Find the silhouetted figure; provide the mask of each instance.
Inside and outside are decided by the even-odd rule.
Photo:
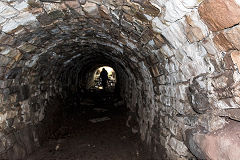
[[[103,68],[100,74],[101,81],[104,91],[106,89],[108,78],[108,72],[104,69],[106,68]]]

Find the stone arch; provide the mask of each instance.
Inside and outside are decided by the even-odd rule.
[[[193,156],[212,158],[211,153],[207,153],[203,144],[196,140],[201,136],[206,139],[214,132],[232,123],[229,119],[239,121],[239,116],[235,114],[239,107],[239,95],[238,91],[239,75],[238,69],[239,65],[239,4],[234,0],[227,2],[220,0],[189,1],[183,0],[135,0],[131,1],[127,0],[114,1],[110,0],[74,0],[70,1],[58,0],[22,0],[18,1],[0,1],[0,25],[1,29],[0,38],[0,109],[0,118],[2,141],[0,151],[5,154],[7,149],[9,154],[14,153],[15,158],[22,157],[32,152],[32,148],[38,143],[38,126],[45,117],[45,108],[57,97],[64,97],[64,85],[74,83],[70,81],[59,81],[68,70],[74,78],[87,63],[91,64],[94,58],[99,60],[104,59],[118,70],[125,73],[119,78],[124,80],[122,94],[129,108],[138,114],[139,132],[143,141],[145,141],[155,152],[159,146],[165,146],[168,159],[175,159],[182,157],[186,159]],[[15,132],[19,132],[18,138],[13,136]],[[19,138],[23,141],[15,143]]]

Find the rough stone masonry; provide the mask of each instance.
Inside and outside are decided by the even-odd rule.
[[[240,4],[239,0],[0,0],[0,157],[10,159],[23,159],[35,149],[62,121],[61,101],[65,99],[69,92],[74,92],[77,86],[84,88],[87,82],[87,73],[97,68],[100,62],[112,66],[119,74],[121,94],[128,107],[136,119],[137,124],[130,126],[137,130],[150,150],[157,153],[160,145],[164,147],[168,158],[172,160],[205,159],[239,160],[240,154],[240,72]]]

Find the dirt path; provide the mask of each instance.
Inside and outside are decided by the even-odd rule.
[[[117,109],[110,105],[94,105],[90,104],[84,106],[84,110],[73,112],[67,119],[63,125],[56,133],[53,137],[40,148],[30,156],[27,160],[151,160],[146,155],[143,149],[138,135],[132,133],[130,128],[126,127],[126,119],[127,117],[124,111]],[[88,121],[95,118],[100,118],[102,117],[106,117],[110,118],[110,120],[94,123]],[[101,111],[101,109],[106,109],[105,111]]]

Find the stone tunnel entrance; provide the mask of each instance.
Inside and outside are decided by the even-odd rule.
[[[40,147],[35,150],[26,160],[55,159],[62,160],[75,159],[79,159],[93,160],[100,159],[104,160],[123,159],[121,160],[130,159],[150,159],[151,157],[144,147],[137,133],[137,124],[134,115],[129,115],[130,111],[126,108],[125,104],[117,90],[109,86],[104,90],[97,85],[97,89],[95,85],[91,88],[74,92],[67,95],[68,98],[64,99],[63,104],[58,104],[56,99],[50,107],[57,104],[61,111],[59,114],[55,114],[55,116],[59,117],[58,121],[55,120],[50,127],[55,130],[48,131],[50,130],[46,128],[42,130],[50,132],[48,137],[44,137]],[[48,117],[52,119],[52,116]],[[129,126],[135,126],[132,128]],[[49,123],[49,121],[45,123]]]
[[[77,133],[86,141],[92,136],[96,138],[100,130],[91,130],[93,125],[105,124],[110,125],[106,130],[107,136],[111,133],[118,133],[117,126],[135,138],[123,140],[133,144],[142,144],[143,148],[139,148],[129,145],[130,150],[146,152],[151,153],[152,159],[189,160],[189,159],[238,160],[240,156],[239,137],[240,129],[239,124],[240,116],[239,112],[240,104],[239,92],[240,76],[239,72],[240,62],[240,33],[240,3],[236,0],[86,0],[0,0],[0,133],[0,159],[25,159],[49,142],[48,139],[62,130],[69,130],[75,127],[73,134]],[[116,74],[116,80],[113,94],[91,89],[96,69],[103,66],[108,66],[113,68]],[[90,115],[97,115],[106,117],[105,113],[112,115],[101,123],[91,123],[88,119],[95,119]],[[54,152],[62,150],[63,145],[68,146],[67,142],[60,138],[60,142],[56,141],[52,144]],[[137,158],[148,159],[140,153],[132,155],[119,148],[119,153],[125,152],[123,160],[139,155]],[[85,137],[87,130],[78,129],[74,126],[90,126],[91,135]],[[95,158],[87,149],[85,159]],[[70,138],[69,142],[74,146],[76,141]],[[117,144],[112,140],[110,135],[108,143]],[[100,142],[89,143],[90,147]],[[106,98],[110,100],[111,104],[107,104]],[[107,109],[109,112],[99,112]],[[65,156],[60,154],[58,158]]]

